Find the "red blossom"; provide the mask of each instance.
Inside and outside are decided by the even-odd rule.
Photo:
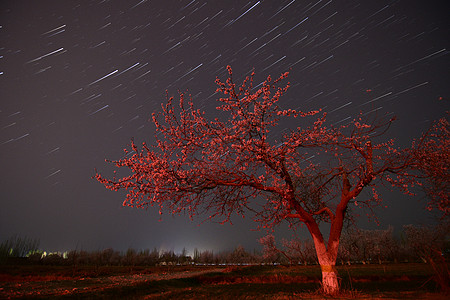
[[[420,176],[423,177],[424,181],[422,186],[429,199],[428,208],[430,210],[435,209],[441,211],[445,217],[450,213],[450,202],[449,198],[450,192],[450,129],[448,119],[442,118],[434,123],[432,127],[420,140],[415,143],[414,152],[414,157],[417,163],[417,168],[420,172]]]

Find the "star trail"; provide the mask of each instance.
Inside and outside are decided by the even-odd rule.
[[[288,70],[291,87],[279,104],[283,107],[302,110],[321,109],[328,114],[329,124],[342,125],[361,113],[366,116],[393,114],[398,118],[390,134],[402,144],[421,134],[431,123],[449,110],[450,74],[448,5],[446,1],[386,0],[377,1],[335,0],[188,1],[93,0],[89,1],[2,1],[0,24],[0,121],[1,185],[0,238],[5,239],[14,234],[40,239],[42,247],[56,250],[113,248],[117,249],[162,247],[174,249],[228,249],[240,244],[248,248],[258,247],[256,239],[265,233],[254,232],[251,221],[237,219],[234,226],[193,222],[186,217],[164,216],[161,222],[157,211],[121,208],[124,194],[107,191],[92,178],[96,168],[106,174],[113,172],[103,160],[120,158],[131,139],[151,144],[154,136],[151,114],[160,110],[167,95],[177,97],[179,91],[189,91],[197,108],[205,110],[213,119],[216,115],[215,77],[226,79],[226,66],[231,65],[237,84],[255,70],[255,87],[269,75],[276,77]],[[380,212],[380,227],[392,225],[400,229],[403,224],[427,222],[422,212],[425,202],[387,193],[385,197],[388,208]],[[400,216],[395,214],[406,202],[410,210]],[[279,228],[279,234],[290,237],[290,231]]]

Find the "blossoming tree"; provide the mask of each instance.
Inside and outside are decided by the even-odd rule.
[[[449,198],[450,192],[450,128],[448,120],[444,117],[435,122],[428,132],[424,134],[417,144],[413,151],[416,161],[420,162],[417,167],[421,176],[425,179],[422,186],[429,199],[429,210],[433,209],[442,212],[442,218],[447,217],[450,213],[450,202]]]
[[[132,173],[119,179],[108,179],[97,173],[96,179],[112,190],[127,189],[125,205],[136,207],[158,206],[160,213],[166,210],[173,214],[187,212],[191,217],[207,212],[211,218],[219,218],[224,222],[229,221],[233,213],[240,215],[251,214],[262,228],[271,228],[282,222],[289,222],[292,226],[305,225],[312,237],[319,262],[321,266],[324,293],[332,294],[340,291],[335,267],[341,233],[349,205],[370,208],[380,204],[381,200],[375,190],[376,184],[387,183],[408,193],[408,186],[416,180],[406,172],[413,163],[409,151],[394,149],[392,140],[382,141],[381,137],[392,121],[363,122],[360,118],[344,126],[336,127],[326,125],[326,115],[316,111],[304,112],[280,107],[279,101],[290,85],[280,85],[288,74],[282,74],[276,81],[269,77],[255,92],[253,86],[253,74],[245,79],[241,86],[236,86],[232,79],[232,69],[228,67],[229,77],[225,83],[217,78],[218,92],[224,95],[220,102],[218,118],[207,120],[204,112],[195,108],[192,99],[181,93],[177,106],[171,97],[163,107],[162,115],[152,114],[156,128],[155,143],[150,146],[144,144],[141,149],[132,141],[131,150],[125,158],[113,162],[116,166],[128,168]],[[287,120],[298,125],[287,131],[279,130],[279,123]],[[330,224],[327,234],[322,233],[319,226],[322,221]],[[298,126],[311,118],[310,126]],[[368,194],[360,195],[364,189],[370,190]]]

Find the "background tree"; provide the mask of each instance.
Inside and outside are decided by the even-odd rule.
[[[276,246],[275,239],[274,235],[270,234],[259,239],[259,243],[263,246],[263,250],[262,255],[263,261],[270,263],[278,262],[282,262],[286,260],[291,264],[293,263],[292,258],[284,251]]]
[[[394,149],[392,141],[381,141],[380,137],[390,125],[391,120],[364,122],[359,118],[341,127],[326,126],[326,113],[306,125],[302,121],[317,115],[319,111],[305,112],[281,108],[278,103],[281,96],[288,90],[289,84],[281,86],[281,80],[287,77],[287,72],[274,81],[270,76],[253,92],[253,74],[245,79],[241,86],[236,86],[232,79],[232,71],[228,66],[229,78],[225,83],[217,79],[218,89],[225,97],[220,99],[219,116],[211,121],[207,120],[204,112],[194,108],[193,100],[180,93],[179,108],[174,107],[171,97],[163,107],[163,120],[156,114],[152,115],[157,131],[154,145],[148,146],[144,143],[141,150],[132,140],[130,156],[113,162],[119,168],[129,168],[132,174],[119,179],[108,179],[97,173],[96,179],[112,190],[126,189],[128,193],[124,205],[137,207],[158,206],[161,214],[165,209],[173,214],[187,212],[191,217],[207,211],[211,218],[220,217],[223,222],[229,221],[232,214],[243,215],[250,211],[254,213],[254,218],[262,227],[271,228],[282,222],[289,222],[293,227],[304,223],[311,234],[322,271],[324,293],[337,293],[339,288],[335,266],[343,223],[349,205],[371,208],[379,204],[381,200],[375,190],[375,183],[387,183],[408,193],[408,186],[416,180],[407,171],[412,162],[409,151]],[[319,227],[320,222],[330,222],[330,230],[326,240]],[[277,126],[285,121],[296,125],[284,134]],[[369,188],[370,194],[360,195],[365,188]],[[274,139],[271,132],[281,134]]]
[[[254,260],[252,254],[248,253],[241,245],[239,245],[230,253],[229,254],[229,261],[239,264],[248,264],[252,262]]]
[[[301,263],[305,265],[317,263],[317,258],[312,240],[308,239],[304,240],[301,240],[297,238],[293,238],[289,240],[285,239],[282,239],[282,247],[276,247],[274,235],[270,234],[266,236],[259,239],[259,243],[263,246],[263,259],[268,262],[283,262],[283,257],[291,264],[297,264]]]
[[[419,141],[414,153],[416,161],[420,162],[418,168],[425,180],[423,182],[423,189],[430,200],[428,208],[430,210],[434,209],[442,212],[444,218],[450,214],[450,202],[449,198],[450,192],[450,129],[448,119],[442,118],[434,123],[431,129]]]
[[[339,251],[339,256],[343,263],[360,262],[364,264],[369,263],[378,263],[380,264],[386,261],[396,261],[398,258],[400,249],[398,241],[395,239],[393,227],[389,226],[386,230],[365,230],[354,227],[348,229],[341,237],[341,243]]]
[[[296,238],[290,240],[282,239],[282,244],[287,253],[292,259],[296,264],[301,263],[305,265],[317,263],[317,259],[313,242],[309,239],[303,240]]]
[[[405,225],[403,229],[403,234],[404,242],[408,252],[412,257],[417,258],[426,263],[431,261],[436,257],[441,257],[444,255],[445,243],[449,236],[450,223],[446,222],[435,226],[425,226]]]
[[[447,220],[435,226],[420,226],[408,225],[404,226],[403,230],[407,251],[415,257],[420,259],[424,262],[428,263],[432,266],[435,275],[434,279],[441,289],[443,291],[448,294],[450,291],[450,272],[447,261],[448,261],[448,244],[450,232],[450,222]]]

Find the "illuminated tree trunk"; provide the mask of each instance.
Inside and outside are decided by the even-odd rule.
[[[338,278],[338,273],[336,268],[336,264],[339,244],[343,224],[344,212],[345,211],[338,207],[336,215],[332,220],[328,245],[326,246],[323,236],[316,222],[308,223],[307,225],[313,239],[319,263],[321,267],[322,275],[322,285],[324,294],[334,295],[339,293],[340,288]]]
[[[334,266],[321,266],[322,270],[322,274],[323,292],[326,294],[335,294],[339,292],[339,285],[337,277],[337,272]],[[328,268],[323,268],[326,267]]]
[[[314,241],[317,255],[319,263],[321,268],[322,274],[322,279],[323,293],[333,295],[338,293],[340,289],[338,279],[338,274],[335,266],[336,264],[337,255],[333,255],[338,252],[337,251],[339,243],[338,239],[333,245],[329,245],[329,248],[327,249],[321,234],[319,236],[315,236],[312,234]]]
[[[338,280],[338,273],[335,267],[336,261],[337,260],[330,259],[327,254],[325,257],[319,258],[319,262],[321,267],[322,275],[322,279],[323,293],[333,295],[338,293],[340,288]]]

